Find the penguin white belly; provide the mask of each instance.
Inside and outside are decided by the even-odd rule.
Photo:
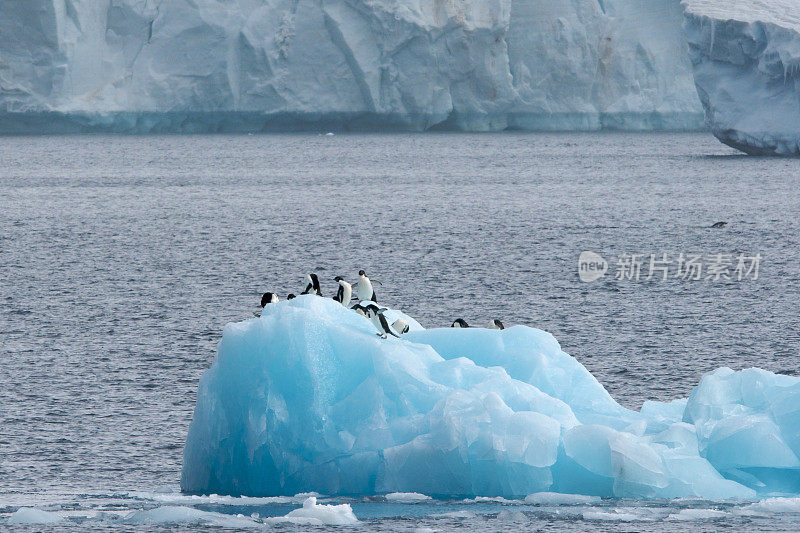
[[[357,285],[357,293],[358,299],[363,301],[367,300],[371,300],[374,292],[371,282],[367,281],[359,281]]]

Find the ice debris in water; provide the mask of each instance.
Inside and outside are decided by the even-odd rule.
[[[380,339],[372,322],[328,298],[302,296],[267,306],[260,318],[226,325],[214,363],[201,379],[195,412],[185,447],[181,485],[184,492],[258,496],[288,495],[315,490],[331,495],[373,495],[407,491],[438,497],[489,497],[520,498],[534,493],[553,492],[605,497],[655,498],[692,497],[718,499],[800,494],[800,379],[755,369],[736,372],[724,368],[706,375],[688,399],[671,402],[647,402],[640,412],[621,407],[579,362],[564,352],[551,334],[520,325],[502,331],[479,328],[414,329],[400,338]]]
[[[183,506],[163,506],[154,509],[135,511],[123,518],[123,523],[131,525],[145,525],[191,523],[199,523],[228,528],[242,528],[261,527],[261,523],[241,515],[231,515],[201,510]]]
[[[563,494],[548,492],[542,492],[526,496],[524,503],[540,505],[582,505],[600,502],[601,498],[597,496],[591,496],[576,494]]]
[[[267,518],[266,523],[273,523],[288,522],[303,525],[353,525],[359,522],[352,510],[350,504],[330,505],[317,504],[316,497],[309,497],[303,502],[303,506],[290,512],[286,515],[282,517]]]
[[[35,508],[26,507],[22,507],[9,516],[8,523],[13,525],[49,524],[58,523],[63,521],[63,517],[56,513],[49,512]]]
[[[389,501],[393,502],[408,503],[415,503],[432,500],[431,497],[423,494],[415,493],[407,493],[398,492],[394,493],[386,494],[385,498]]]

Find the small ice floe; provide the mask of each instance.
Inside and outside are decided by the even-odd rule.
[[[683,509],[677,513],[671,514],[665,520],[674,521],[685,521],[706,520],[710,520],[724,517],[728,514],[720,510],[709,509]]]
[[[621,512],[621,511],[615,509],[610,512],[595,510],[590,510],[583,512],[583,519],[591,521],[617,521],[626,522],[644,520],[650,520],[632,513]]]
[[[519,500],[511,500],[501,497],[491,497],[479,496],[477,497],[463,500],[464,503],[495,503],[507,505],[523,503]]]
[[[36,508],[24,507],[14,512],[8,519],[8,524],[18,525],[27,524],[51,524],[58,523],[63,521],[63,517],[56,513],[44,511]]]
[[[550,492],[541,492],[528,495],[525,499],[525,503],[537,505],[585,505],[600,502],[601,498],[597,496],[593,496],[574,494],[566,494]]]
[[[396,492],[384,495],[387,501],[401,503],[418,503],[432,500],[431,497],[424,494],[413,492]]]
[[[359,523],[349,504],[331,505],[321,505],[316,503],[316,497],[309,497],[303,503],[303,507],[289,512],[286,516],[268,518],[264,521],[271,524],[286,522],[293,523],[299,525],[351,525]]]
[[[221,513],[211,512],[183,506],[163,506],[154,509],[135,511],[121,519],[123,523],[131,525],[179,524],[200,523],[229,528],[238,528],[261,527],[260,523],[241,515],[229,515]]]
[[[334,136],[334,133],[332,132],[328,132],[324,135],[327,136]]]
[[[496,519],[507,522],[522,523],[527,523],[529,520],[527,516],[523,512],[519,511],[514,511],[507,509],[502,509],[498,514]]]
[[[796,497],[775,497],[765,499],[745,506],[737,510],[737,514],[746,515],[754,515],[780,513],[781,514],[800,514],[800,498]]]

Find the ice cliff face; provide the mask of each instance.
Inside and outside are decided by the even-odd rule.
[[[516,498],[542,491],[639,498],[660,497],[747,498],[774,493],[800,494],[800,379],[753,369],[737,372],[724,368],[705,376],[690,398],[666,403],[647,401],[639,412],[622,408],[581,364],[564,352],[550,334],[520,325],[503,330],[444,328],[425,330],[418,326],[400,338],[380,339],[372,322],[328,298],[303,296],[267,306],[260,318],[226,326],[214,363],[200,381],[196,408],[185,446],[181,487],[187,492],[258,495],[288,495],[314,490],[331,496],[415,492],[444,497],[493,496]]]
[[[795,0],[685,0],[685,26],[697,90],[704,107],[711,130],[722,142],[751,154],[774,154],[779,155],[800,154],[800,4]]]
[[[424,129],[436,126],[468,130],[531,129],[694,129],[702,124],[702,113],[693,85],[680,28],[682,10],[677,0],[330,0],[6,0],[0,3],[0,130],[101,129],[130,131],[243,130],[330,127]]]

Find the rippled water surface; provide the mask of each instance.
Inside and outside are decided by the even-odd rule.
[[[69,521],[120,529],[119,515],[160,505],[187,505],[228,514],[284,514],[298,502],[275,504],[186,500],[167,491],[177,490],[182,450],[200,375],[211,363],[224,323],[251,317],[262,291],[300,292],[305,271],[317,271],[327,294],[334,293],[333,276],[353,277],[360,267],[384,284],[377,287],[383,302],[403,309],[429,327],[449,325],[456,316],[480,325],[495,317],[548,330],[626,406],[638,408],[644,400],[687,396],[702,374],[721,366],[762,368],[792,374],[798,373],[800,270],[800,161],[743,157],[704,134],[504,134],[482,135],[428,135],[51,137],[0,137],[0,356],[5,365],[0,375],[0,521],[23,504],[63,512]],[[452,529],[582,529],[672,530],[726,527],[775,530],[800,529],[793,516],[753,510],[751,503],[605,501],[588,507],[456,502],[410,505],[358,500],[352,507],[372,530]],[[762,256],[758,280],[646,280],[650,253],[676,260],[680,254]],[[609,260],[609,274],[594,283],[580,283],[577,256],[586,249]],[[617,260],[625,254],[643,254],[640,280],[616,280]],[[723,512],[684,522],[668,517],[695,507]],[[709,228],[716,221],[728,221],[724,229]]]

